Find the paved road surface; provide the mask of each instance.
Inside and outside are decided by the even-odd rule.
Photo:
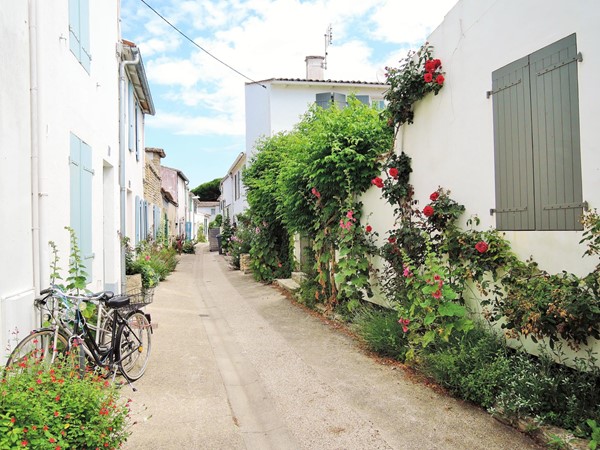
[[[267,449],[361,449],[537,449],[527,437],[501,424],[479,409],[439,394],[406,378],[402,370],[379,364],[363,353],[352,339],[294,305],[274,288],[254,282],[250,276],[229,269],[222,256],[209,252],[207,246],[200,245],[195,255],[183,255],[176,271],[156,289],[153,305],[147,307],[158,326],[153,335],[151,360],[146,373],[136,384],[137,393],[124,388],[124,394],[133,398],[135,424],[125,450]]]

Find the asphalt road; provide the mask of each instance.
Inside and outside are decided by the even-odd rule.
[[[254,282],[251,276],[229,269],[223,257],[200,245],[195,255],[183,255],[176,271],[156,289],[153,304],[147,307],[157,325],[152,338],[152,351],[147,372],[136,384],[136,393],[123,387],[123,395],[133,398],[133,433],[124,449],[258,449],[345,449],[538,449],[528,437],[500,423],[478,408],[448,397],[410,379],[402,369],[380,363],[363,352],[352,338],[294,304],[273,287]]]

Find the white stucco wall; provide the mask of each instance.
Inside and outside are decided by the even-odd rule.
[[[600,104],[598,100],[597,75],[600,71],[599,29],[594,19],[600,15],[600,4],[595,2],[550,0],[543,3],[514,0],[461,0],[447,15],[444,21],[427,40],[434,46],[434,57],[442,60],[446,81],[438,96],[430,95],[415,106],[415,124],[402,126],[397,142],[398,151],[403,150],[413,158],[411,181],[422,207],[428,203],[429,194],[441,186],[451,190],[452,197],[467,208],[465,219],[474,214],[480,217],[482,229],[495,226],[495,218],[488,213],[495,205],[493,112],[493,98],[486,98],[486,91],[491,90],[491,74],[495,70],[573,33],[577,34],[577,48],[583,55],[583,62],[578,64],[583,197],[593,208],[600,205],[600,133],[596,123],[600,114]],[[569,271],[581,275],[587,273],[598,263],[591,258],[582,259],[584,247],[578,244],[582,233],[573,231],[515,231],[505,233],[517,254],[524,259],[532,255],[542,268],[552,272]],[[377,231],[388,231],[391,221],[386,215],[390,208],[377,198],[376,187],[364,197],[368,212],[373,212]]]
[[[30,87],[29,44],[28,17],[28,2],[9,2],[0,9],[0,27],[3,31],[3,41],[0,47],[0,58],[4,63],[0,65],[0,119],[0,202],[2,209],[0,224],[0,363],[2,363],[6,348],[12,337],[11,332],[17,329],[23,338],[33,326],[32,305],[34,290],[32,248],[31,165],[30,101],[29,92]]]

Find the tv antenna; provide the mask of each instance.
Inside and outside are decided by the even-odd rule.
[[[325,57],[323,61],[323,68],[327,70],[327,62],[328,48],[332,43],[332,28],[331,24],[329,24],[324,35],[325,45]]]

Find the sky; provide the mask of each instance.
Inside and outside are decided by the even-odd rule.
[[[311,55],[325,56],[326,32],[331,27],[331,42],[327,47],[327,65],[325,79],[350,81],[385,82],[385,67],[398,65],[410,49],[417,49],[441,22],[457,0],[144,0],[121,0],[121,36],[139,46],[156,113],[146,117],[145,146],[163,148],[167,156],[162,161],[163,165],[181,170],[189,180],[190,189],[213,179],[224,177],[240,152],[245,152],[244,86],[247,82],[278,78],[306,78],[305,57]],[[200,49],[170,26],[146,5],[155,10],[205,51]]]

